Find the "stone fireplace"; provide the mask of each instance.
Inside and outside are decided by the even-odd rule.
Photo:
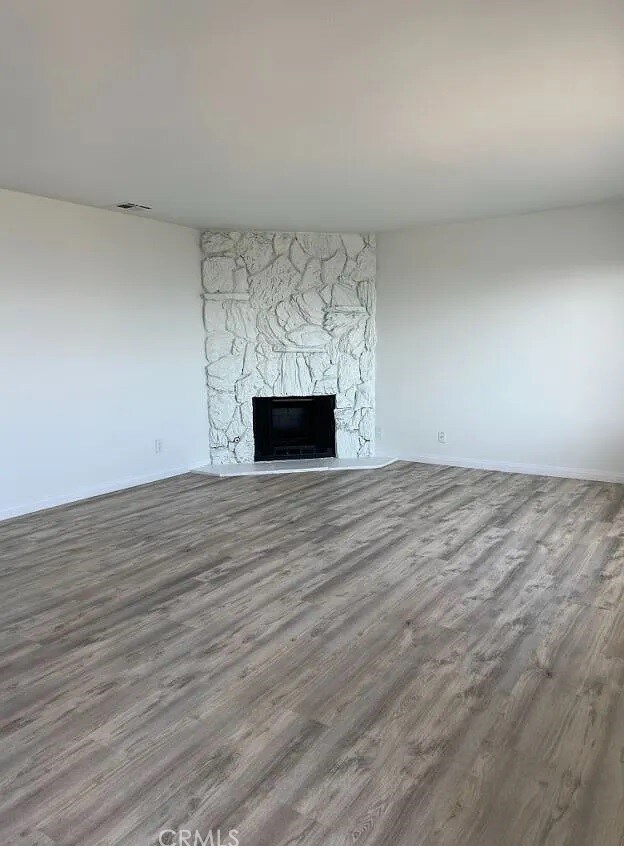
[[[374,453],[375,235],[286,232],[207,232],[202,235],[202,289],[211,456],[212,464],[253,461],[258,455],[254,440],[254,399],[332,397],[335,456],[342,458],[366,457]],[[305,419],[305,405],[298,414],[285,403],[277,405],[275,418],[286,428],[287,417]]]

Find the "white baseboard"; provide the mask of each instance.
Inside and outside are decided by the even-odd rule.
[[[401,460],[418,462],[435,465],[440,465],[476,469],[554,477],[617,483],[624,483],[624,472],[613,472],[591,469],[579,469],[556,466],[541,465],[485,459],[465,458],[428,454],[409,455],[398,455]]]
[[[624,472],[612,472],[593,469],[578,469],[555,466],[547,466],[496,460],[455,457],[431,454],[420,454],[416,455],[397,455],[402,460],[437,465],[543,476],[617,483],[624,483]],[[201,461],[191,465],[154,474],[134,477],[104,484],[69,494],[50,497],[36,502],[0,509],[0,521],[5,520],[103,495],[181,475],[203,467],[210,467],[210,462]]]
[[[91,498],[166,479],[188,473],[193,469],[208,464],[204,462],[199,462],[182,468],[168,470],[154,474],[132,477],[122,480],[106,483],[73,493],[46,498],[32,503],[4,508],[0,508],[0,521],[9,519]]]

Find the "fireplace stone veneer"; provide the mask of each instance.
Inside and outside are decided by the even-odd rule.
[[[339,458],[367,457],[374,454],[375,235],[286,232],[205,232],[202,236],[202,286],[211,458],[213,464],[254,461],[253,398],[336,395],[335,426],[336,454]]]

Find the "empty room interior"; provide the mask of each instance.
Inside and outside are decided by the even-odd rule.
[[[614,0],[0,0],[0,845],[624,845],[624,2]]]

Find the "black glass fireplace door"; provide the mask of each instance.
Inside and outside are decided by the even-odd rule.
[[[323,458],[335,456],[335,395],[320,395],[305,397],[257,397],[253,399],[253,423],[256,461],[288,459]]]

